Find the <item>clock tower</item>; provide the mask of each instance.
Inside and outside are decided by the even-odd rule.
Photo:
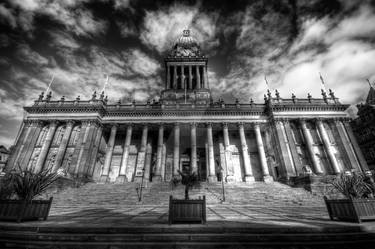
[[[184,103],[207,104],[211,98],[208,81],[207,66],[208,61],[206,57],[201,54],[201,50],[199,45],[195,38],[190,35],[190,30],[184,30],[182,35],[174,44],[169,54],[165,59],[166,75],[165,89],[162,91],[161,100],[165,103]]]

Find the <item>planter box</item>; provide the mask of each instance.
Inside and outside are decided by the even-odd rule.
[[[52,197],[48,200],[32,200],[31,202],[27,202],[22,200],[0,200],[0,220],[16,221],[19,222],[26,220],[35,220],[42,219],[46,220],[48,216],[52,202]]]
[[[169,224],[180,223],[202,223],[202,224],[206,223],[206,200],[204,195],[202,199],[194,199],[190,200],[178,199],[174,199],[170,195],[169,208]]]
[[[325,203],[331,220],[338,219],[338,220],[360,222],[364,220],[375,220],[375,199],[352,199],[354,200],[346,199],[328,200],[326,196],[324,196]]]

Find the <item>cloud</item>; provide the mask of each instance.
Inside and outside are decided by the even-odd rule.
[[[153,75],[154,75],[158,72],[161,67],[159,63],[155,60],[151,58],[143,52],[137,49],[135,49],[123,53],[124,58],[127,62],[127,66],[130,67],[133,72],[142,76],[147,77]]]
[[[117,21],[116,23],[119,28],[120,32],[122,37],[134,36],[137,35],[138,32],[136,27],[134,23],[129,20],[126,20],[126,22],[122,21]]]
[[[67,30],[74,32],[77,35],[89,37],[100,35],[106,32],[107,28],[107,24],[104,20],[100,20],[94,17],[91,11],[85,8],[83,4],[88,1],[75,1],[67,0],[63,1],[31,0],[15,0],[8,3],[16,9],[18,13],[17,18],[17,22],[24,31],[31,32],[34,30],[34,22],[35,16],[47,16],[65,26]]]
[[[199,6],[193,6],[193,7],[177,4],[168,8],[155,11],[146,11],[146,14],[144,18],[143,29],[140,34],[141,40],[144,44],[152,47],[160,53],[162,53],[170,49],[175,41],[182,35],[182,30],[189,28],[191,31],[192,36],[196,38],[206,52],[218,46],[219,42],[216,29],[217,13],[207,13],[200,11]]]
[[[2,5],[0,5],[0,20],[4,20],[8,22],[11,27],[14,28],[17,26],[16,19],[13,14],[11,10],[7,8]]]
[[[32,50],[28,44],[22,44],[18,45],[18,46],[16,54],[17,58],[17,59],[25,63],[30,64],[35,66],[36,65],[40,66],[49,64],[48,63],[48,59],[42,56],[38,53],[36,51]]]

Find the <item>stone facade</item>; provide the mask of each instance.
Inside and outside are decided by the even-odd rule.
[[[371,170],[375,170],[375,89],[371,86],[365,103],[357,105],[358,111],[358,118],[357,118],[351,122],[351,126],[353,127],[353,131],[355,136],[365,158],[361,160],[366,160],[368,165]]]
[[[147,101],[147,103],[109,103],[103,92],[99,97],[95,92],[90,100],[51,100],[51,93],[44,97],[43,92],[33,105],[24,108],[27,113],[23,127],[7,166],[9,170],[17,165],[36,171],[48,168],[54,171],[61,171],[74,177],[87,178],[95,181],[119,183],[138,181],[169,181],[178,174],[178,170],[196,172],[201,180],[213,182],[223,179],[228,182],[283,181],[308,174],[323,175],[334,175],[347,170],[368,171],[366,162],[362,159],[345,111],[349,105],[342,105],[331,90],[329,96],[322,90],[322,98],[313,98],[309,95],[305,98],[282,98],[277,91],[274,98],[269,91],[264,98],[264,103],[241,103],[237,100],[233,103],[225,103],[222,99],[216,102],[212,100],[207,74],[208,59],[201,53],[198,43],[190,36],[189,31],[184,31],[183,36],[177,41],[165,62],[166,69],[165,86],[158,101]]]
[[[0,173],[2,172],[5,167],[6,164],[9,156],[10,151],[4,146],[2,145],[0,145]]]

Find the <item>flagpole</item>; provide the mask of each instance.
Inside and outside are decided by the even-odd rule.
[[[102,90],[102,92],[104,92],[108,83],[109,79],[109,75],[107,74],[106,80],[104,86]]]
[[[50,82],[46,90],[46,94],[48,94],[48,92],[50,89],[52,83],[54,79],[54,76],[56,75],[53,74]]]
[[[267,90],[270,90],[269,84],[267,80],[266,75],[264,77],[267,88]]]
[[[370,79],[366,79],[371,89],[372,86],[369,80]]]
[[[319,71],[319,75],[322,85],[322,91],[323,89],[325,93],[326,91],[327,93],[324,80],[320,72]]]

